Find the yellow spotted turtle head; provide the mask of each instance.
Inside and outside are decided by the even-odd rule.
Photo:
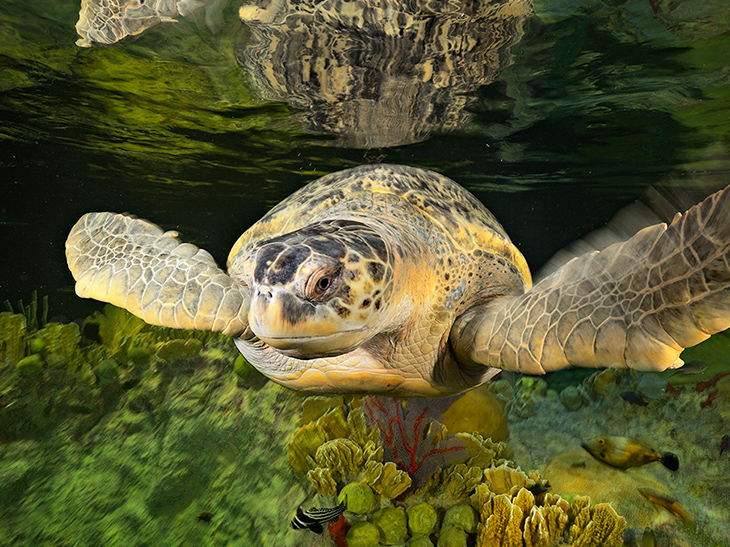
[[[371,227],[361,222],[341,219],[320,222],[287,234],[260,241],[251,248],[243,265],[243,274],[251,292],[249,315],[250,328],[258,338],[285,354],[300,358],[326,357],[348,352],[382,331],[381,317],[385,313],[393,284],[393,255],[384,239]]]

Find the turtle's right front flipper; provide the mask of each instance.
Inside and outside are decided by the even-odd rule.
[[[469,311],[456,320],[450,336],[451,344],[461,363],[532,373],[542,373],[575,366],[632,368],[643,370],[662,370],[683,365],[679,355],[684,348],[698,344],[713,334],[730,327],[730,190],[730,185],[674,219],[670,225],[659,224],[645,228],[626,241],[612,245],[599,252],[587,253],[569,262],[522,295],[498,299],[489,308]]]
[[[76,292],[80,297],[97,299],[124,308],[149,323],[173,328],[218,331],[232,336],[241,335],[248,327],[249,290],[246,286],[236,282],[218,267],[210,254],[190,244],[179,242],[176,232],[166,232],[149,222],[129,216],[105,212],[85,214],[73,227],[66,241],[67,263],[76,281]]]

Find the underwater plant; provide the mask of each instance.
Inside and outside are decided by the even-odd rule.
[[[421,487],[439,469],[456,461],[465,459],[467,452],[467,447],[457,436],[444,433],[444,428],[434,417],[443,413],[444,401],[418,398],[403,400],[392,397],[368,396],[363,405],[365,415],[374,426],[378,429],[383,447],[383,458],[396,464],[410,476],[415,487]]]

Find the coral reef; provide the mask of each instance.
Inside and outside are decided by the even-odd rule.
[[[570,527],[569,538],[573,547],[621,547],[623,543],[622,534],[626,525],[626,520],[617,514],[610,504],[601,503],[591,508],[589,497],[577,497],[571,505],[573,521]]]
[[[387,397],[369,396],[364,403],[364,413],[380,434],[384,460],[392,461],[409,474],[415,487],[421,487],[439,469],[451,463],[465,458],[468,453],[465,445],[454,435],[447,434],[442,425],[429,412],[441,414],[439,410],[434,412],[434,408],[440,405],[444,405],[445,401],[437,399],[415,399],[402,400]]]
[[[371,460],[368,460],[365,470],[364,479],[381,498],[388,499],[392,499],[397,497],[410,488],[412,481],[410,477],[405,471],[397,469],[396,465],[392,462],[383,463]]]

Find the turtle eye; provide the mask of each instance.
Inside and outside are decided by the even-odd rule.
[[[338,278],[337,272],[326,270],[320,270],[312,274],[307,281],[305,288],[304,295],[307,298],[313,300],[320,300],[326,297],[332,290],[335,285]]]

